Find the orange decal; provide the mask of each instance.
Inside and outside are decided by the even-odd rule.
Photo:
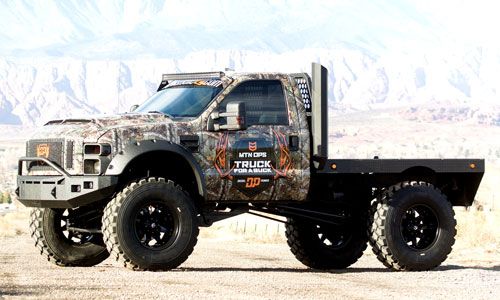
[[[246,178],[246,183],[245,187],[248,188],[254,188],[260,185],[261,181],[261,178],[259,177],[250,177]]]
[[[228,170],[226,170],[226,151],[228,143],[229,138],[227,133],[221,135],[218,142],[216,146],[216,154],[214,162],[214,165],[221,178],[225,178],[226,177],[232,180],[232,176],[230,174],[234,167],[234,166]]]
[[[249,143],[248,147],[249,151],[252,151],[253,152],[257,150],[257,142],[255,141],[253,142],[249,142],[248,145]]]
[[[193,85],[199,86],[203,86],[207,85],[206,81],[202,80],[198,80],[194,82]]]
[[[50,150],[50,146],[47,144],[38,144],[36,150],[36,155],[39,157],[43,157],[48,158],[49,156]]]
[[[278,144],[280,148],[279,164],[278,162],[277,167],[277,168],[271,166],[276,173],[274,177],[274,179],[276,179],[280,177],[287,177],[287,173],[289,169],[291,166],[291,158],[286,139],[285,135],[282,134],[273,130],[273,132],[277,139]]]

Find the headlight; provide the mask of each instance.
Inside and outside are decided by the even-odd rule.
[[[84,174],[94,174],[92,175],[100,174],[101,170],[101,165],[100,160],[96,159],[84,159]]]
[[[103,173],[106,169],[110,162],[111,146],[110,144],[84,144],[84,155],[83,166],[84,174],[94,175],[98,175]]]
[[[87,155],[95,155],[106,156],[110,154],[111,154],[111,145],[107,144],[85,144],[84,147],[84,154]]]

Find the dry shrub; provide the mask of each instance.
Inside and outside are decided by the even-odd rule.
[[[209,239],[236,240],[261,243],[280,243],[286,241],[284,235],[284,224],[277,222],[245,214],[243,215],[218,222],[208,228],[203,228],[200,232],[200,237]]]
[[[263,243],[281,243],[285,241],[284,232],[284,224],[244,214],[241,216],[218,222],[208,228],[202,228],[200,232],[200,238],[228,240],[236,240]],[[460,208],[455,208],[457,221],[457,248],[482,248],[490,252],[495,252],[500,253],[500,211],[480,211],[476,209],[467,210]],[[13,236],[28,233],[29,209],[20,206],[16,211],[8,213],[0,217],[0,237]]]
[[[482,248],[490,252],[495,252],[500,253],[500,211],[481,211],[474,209],[468,210],[460,209],[456,209],[457,227],[457,246],[467,248]]]
[[[0,217],[0,237],[9,237],[23,234],[28,233],[29,219],[29,209],[25,208],[20,208],[15,211],[6,213],[6,214]]]
[[[457,222],[457,237],[456,248],[481,248],[489,252],[494,251],[500,252],[500,232],[500,211],[480,211],[474,208],[467,210],[459,207],[455,207]],[[278,243],[285,242],[284,229],[284,225],[279,223],[244,214],[241,216],[218,222],[208,228],[203,228],[200,234],[200,238],[230,240],[240,240],[253,242],[270,243]]]

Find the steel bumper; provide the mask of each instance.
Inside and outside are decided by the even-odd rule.
[[[17,188],[16,192],[19,200],[22,204],[28,207],[70,208],[81,206],[112,196],[118,181],[118,176],[101,176],[97,175],[93,176],[88,175],[78,176],[73,176],[69,174],[56,164],[44,158],[36,157],[24,157],[19,160],[19,167],[17,179]],[[23,162],[28,161],[39,161],[43,162],[51,167],[61,175],[52,176],[39,176],[23,175]]]

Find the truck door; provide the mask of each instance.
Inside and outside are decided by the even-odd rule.
[[[246,110],[245,120],[247,128],[243,130],[221,130],[217,132],[208,132],[204,137],[204,143],[209,149],[213,149],[214,153],[207,154],[211,157],[212,168],[206,175],[208,200],[217,201],[229,200],[236,201],[305,200],[309,181],[308,173],[304,175],[304,169],[309,170],[309,163],[302,150],[294,95],[284,87],[290,86],[287,78],[280,78],[269,76],[265,79],[251,79],[232,83],[232,88],[228,87],[229,92],[222,100],[215,109],[223,113],[227,104],[233,102],[244,102]]]

